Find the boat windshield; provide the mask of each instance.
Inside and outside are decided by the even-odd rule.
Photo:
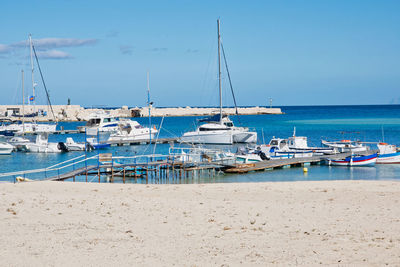
[[[276,140],[271,140],[270,145],[273,146],[277,146],[278,145],[278,141]]]
[[[113,122],[117,120],[114,118],[104,118],[104,122],[108,123],[106,122]]]
[[[200,126],[199,131],[223,131],[230,130],[230,128],[211,128],[201,127]]]

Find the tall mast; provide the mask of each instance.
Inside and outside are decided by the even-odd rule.
[[[148,101],[149,117],[149,144],[151,144],[151,108],[150,95],[149,78],[149,72],[147,72],[147,85]]]
[[[32,85],[32,89],[33,105],[34,105],[33,110],[34,115],[36,113],[35,100],[36,102],[35,95],[35,90],[34,73],[33,55],[33,48],[31,34],[29,34],[30,52],[31,71]]]
[[[24,117],[24,100],[25,102],[24,93],[24,70],[21,70],[22,80],[22,117],[23,133],[22,132],[23,136],[25,132]]]
[[[222,125],[222,93],[221,76],[221,61],[220,44],[220,21],[218,18],[217,22],[218,34],[218,71],[219,89],[220,107],[220,122]]]

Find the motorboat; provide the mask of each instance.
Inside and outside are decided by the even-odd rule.
[[[15,136],[11,138],[10,138],[7,142],[13,146],[15,151],[24,151],[26,150],[26,146],[25,145],[32,142],[31,140],[23,136]]]
[[[269,145],[265,146],[264,147],[264,153],[267,152],[269,157],[272,159],[282,159],[295,158],[312,157],[314,152],[310,149],[296,149],[290,148],[289,144],[287,139],[275,138],[274,136],[270,141]],[[267,151],[266,148],[270,148]]]
[[[296,128],[294,128],[293,136],[289,137],[287,140],[288,147],[290,151],[302,152],[307,151],[312,151],[314,156],[315,155],[316,155],[336,154],[336,152],[335,148],[331,147],[309,147],[308,144],[307,137],[303,136],[296,136]]]
[[[354,154],[350,156],[340,159],[331,159],[329,158],[325,159],[327,165],[332,166],[330,165],[339,166],[350,166],[348,167],[357,166],[374,166],[376,162],[378,157],[377,153],[373,153],[375,154],[366,155]]]
[[[400,152],[398,152],[398,150],[395,145],[391,145],[386,143],[378,143],[377,146],[379,150],[378,157],[376,163],[379,164],[400,164]]]
[[[111,134],[108,140],[111,141],[129,141],[142,140],[149,139],[149,138],[153,139],[158,132],[158,131],[155,127],[151,128],[147,127],[144,127],[137,122],[132,120],[127,119],[125,120],[120,120],[119,122],[119,126],[117,132]]]
[[[40,153],[54,153],[67,152],[67,150],[59,143],[52,142],[48,142],[48,134],[46,133],[41,133],[36,136],[36,138],[35,142],[30,142],[25,144],[25,147],[27,152]]]
[[[327,147],[333,148],[338,152],[342,153],[347,152],[361,152],[368,151],[369,147],[364,145],[360,142],[356,141],[346,140],[334,141],[330,142],[328,141],[322,140],[322,145],[326,146]]]
[[[14,145],[13,147],[11,144],[4,142],[0,141],[0,155],[7,155],[11,154],[14,149]]]
[[[8,123],[4,123],[4,121],[0,127],[0,132],[5,134],[3,135],[11,135],[27,133],[42,133],[40,132],[52,133],[56,131],[57,124],[49,124],[32,122],[28,122],[16,121],[17,122]]]
[[[86,140],[90,147],[94,149],[102,149],[110,147],[111,145],[110,143],[99,141],[97,138],[93,137],[89,137],[91,138],[87,138]]]
[[[198,122],[205,122],[205,124],[199,125],[195,131],[186,132],[177,140],[182,143],[201,144],[222,144],[245,143],[255,143],[257,140],[257,132],[253,131],[249,131],[249,128],[243,127],[238,127],[234,126],[232,121],[227,117],[229,116],[223,114],[222,109],[222,91],[221,68],[221,48],[220,23],[217,19],[218,29],[218,61],[219,99],[219,114],[201,120]],[[236,107],[236,100],[235,105]]]
[[[87,125],[78,127],[79,132],[84,132],[88,130],[96,130],[100,132],[108,132],[113,133],[118,131],[119,127],[118,120],[114,117],[107,113],[103,111],[102,112],[98,112],[90,114],[89,119],[86,124]]]
[[[85,143],[78,143],[73,140],[73,138],[69,137],[67,139],[66,137],[66,142],[64,144],[67,150],[70,151],[84,151],[86,146],[85,147]]]

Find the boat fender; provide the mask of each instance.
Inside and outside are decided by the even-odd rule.
[[[57,146],[58,149],[64,152],[68,152],[69,151],[66,145],[64,144],[66,143],[60,142],[59,142]]]

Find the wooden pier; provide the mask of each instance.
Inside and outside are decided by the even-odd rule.
[[[298,158],[284,159],[270,160],[252,163],[242,164],[238,164],[231,168],[225,170],[226,173],[246,173],[254,171],[262,171],[268,169],[281,168],[286,166],[293,167],[297,167],[302,166],[305,164],[319,164],[327,158],[334,159],[340,159],[353,155],[349,152],[347,153],[340,153],[333,155],[327,155]],[[377,152],[377,150],[369,150],[371,151],[358,152],[358,154],[365,155],[373,154]]]
[[[198,163],[188,162],[182,162],[170,160],[158,160],[146,162],[121,164],[116,160],[114,160],[111,153],[99,154],[98,164],[94,164],[86,166],[64,173],[48,177],[43,180],[54,181],[62,181],[70,179],[74,180],[79,176],[86,176],[86,182],[88,181],[88,177],[98,176],[98,182],[101,182],[101,175],[107,175],[112,183],[115,177],[122,177],[124,184],[127,178],[139,179],[137,178],[145,179],[147,183],[149,179],[151,179],[159,181],[171,179],[180,179],[200,177],[212,177],[216,175],[216,173],[232,166],[205,162]]]

